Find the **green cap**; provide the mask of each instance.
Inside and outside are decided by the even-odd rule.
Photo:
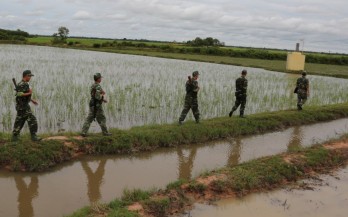
[[[96,80],[100,78],[102,78],[101,73],[95,73],[94,76],[94,80]]]
[[[34,76],[31,72],[30,70],[26,70],[24,71],[23,72],[23,77],[28,76]]]
[[[194,77],[198,75],[200,75],[198,71],[194,71],[192,74],[193,78]]]

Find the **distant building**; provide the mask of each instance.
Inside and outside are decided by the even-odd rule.
[[[305,55],[300,52],[299,49],[299,43],[297,43],[296,46],[296,51],[292,52],[289,52],[287,56],[286,70],[291,71],[299,71],[304,70],[305,64]]]

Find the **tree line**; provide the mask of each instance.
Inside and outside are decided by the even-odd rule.
[[[216,38],[208,37],[204,39],[200,38],[201,37],[197,37],[193,40],[190,40],[186,42],[187,45],[192,46],[209,46],[220,47],[225,46],[225,43],[223,42],[221,42],[217,39]]]
[[[18,41],[26,41],[26,38],[30,36],[28,32],[23,31],[19,29],[15,30],[10,30],[0,29],[0,40]]]
[[[115,40],[101,43],[94,43],[93,46],[95,48],[110,48],[125,49],[133,47],[137,49],[151,49],[156,50],[162,52],[167,52],[187,54],[213,55],[218,56],[225,56],[243,58],[248,58],[270,60],[281,60],[285,61],[287,58],[287,52],[273,52],[266,49],[244,48],[246,49],[223,48],[212,46],[174,46],[170,44],[157,45],[148,43],[134,43],[129,41],[125,41],[119,42]],[[333,65],[348,65],[348,56],[335,56],[322,54],[322,55],[307,53],[306,56],[306,62],[309,63],[332,64]],[[70,42],[67,44],[71,45],[78,44],[77,42]]]
[[[148,49],[148,48],[162,52],[168,52],[188,54],[194,54],[211,55],[259,59],[274,60],[287,60],[287,52],[273,52],[266,49],[244,48],[246,49],[223,48],[219,48],[225,46],[225,42],[220,42],[218,39],[210,37],[203,39],[197,36],[194,40],[190,40],[180,45],[187,45],[185,46],[176,46],[172,43],[154,44],[148,43],[144,40],[134,43],[131,41],[125,39],[121,42],[116,40],[112,41],[108,41],[101,43],[95,43],[91,46],[95,48],[100,48],[105,47],[122,49],[129,47],[133,47],[139,49]],[[348,65],[348,56],[344,55],[340,56],[322,55],[308,53],[306,56],[306,63],[313,63],[328,64],[339,65]],[[52,35],[53,39],[51,41],[52,44],[66,44],[70,46],[84,46],[78,41],[68,41],[69,29],[63,26],[58,28],[58,32]],[[0,29],[0,40],[17,41],[26,41],[26,38],[32,37],[29,33],[21,30],[10,30]]]

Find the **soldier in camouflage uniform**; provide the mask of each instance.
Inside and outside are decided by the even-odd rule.
[[[297,105],[298,110],[302,110],[302,106],[304,105],[306,101],[308,96],[309,96],[309,82],[307,78],[306,77],[306,73],[304,70],[302,73],[302,77],[298,78],[297,81],[296,85],[297,93],[298,100]]]
[[[235,94],[236,98],[235,104],[232,109],[230,113],[229,112],[229,117],[231,117],[234,111],[236,111],[239,106],[240,106],[240,117],[242,118],[246,117],[244,115],[245,104],[246,106],[247,90],[248,82],[246,78],[247,72],[247,70],[243,70],[241,74],[241,77],[236,80],[236,90]]]
[[[102,79],[102,77],[100,73],[96,73],[94,76],[95,83],[91,86],[90,92],[91,94],[91,99],[89,104],[90,108],[89,113],[83,126],[81,135],[85,137],[86,137],[91,123],[96,119],[102,130],[104,136],[109,136],[112,134],[108,132],[106,125],[106,120],[103,109],[102,104],[105,102],[107,102],[104,98],[105,93],[102,88],[100,84]]]
[[[12,138],[12,141],[16,142],[19,138],[20,132],[24,125],[27,120],[29,128],[31,135],[31,139],[34,141],[39,141],[42,139],[36,135],[38,128],[37,119],[33,114],[30,107],[29,103],[31,102],[35,105],[39,105],[37,101],[31,98],[32,94],[32,89],[30,88],[28,83],[33,75],[30,70],[24,70],[22,81],[17,84],[16,89],[16,105],[17,115],[15,120]]]
[[[199,90],[198,81],[199,72],[198,71],[194,71],[192,74],[192,79],[189,75],[189,78],[187,82],[186,83],[186,92],[184,109],[183,109],[179,119],[179,124],[181,125],[184,120],[185,120],[186,116],[191,108],[197,124],[198,122],[199,124],[200,116],[198,105],[197,94]]]

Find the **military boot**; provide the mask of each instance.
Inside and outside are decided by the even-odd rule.
[[[231,110],[229,114],[229,116],[230,118],[233,114],[234,110]]]
[[[244,112],[240,112],[240,116],[238,117],[242,118],[246,118],[246,116],[244,116]]]
[[[33,141],[37,141],[35,142],[40,141],[43,139],[40,137],[39,137],[35,134],[34,134],[32,135],[31,136],[31,140]]]
[[[299,111],[302,110],[302,106],[299,104],[298,103],[297,108]]]
[[[103,132],[103,135],[106,136],[111,136],[112,134],[106,131],[107,132]]]

